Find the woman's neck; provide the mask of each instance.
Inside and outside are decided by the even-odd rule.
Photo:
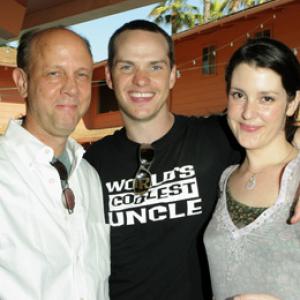
[[[252,173],[257,173],[270,166],[273,166],[281,164],[283,165],[290,161],[296,156],[298,151],[296,148],[286,141],[281,146],[273,147],[265,147],[264,149],[246,150],[246,157],[242,165],[242,169],[246,170]]]

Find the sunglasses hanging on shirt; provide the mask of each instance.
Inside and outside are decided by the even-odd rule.
[[[50,163],[58,172],[60,179],[62,188],[63,198],[63,203],[64,207],[68,210],[69,214],[72,214],[74,210],[75,204],[75,196],[73,192],[69,187],[68,182],[68,172],[65,166],[61,161],[54,158]]]
[[[134,193],[137,194],[143,194],[145,193],[150,189],[152,185],[150,168],[152,163],[154,159],[154,148],[150,145],[152,144],[141,144],[139,148],[139,162],[140,164],[137,172],[136,173],[134,181]]]

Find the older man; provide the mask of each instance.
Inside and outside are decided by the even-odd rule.
[[[68,300],[108,299],[108,277],[110,272],[109,251],[109,227],[104,223],[101,185],[97,173],[82,157],[84,149],[69,137],[89,105],[91,93],[91,81],[93,65],[89,43],[84,39],[70,30],[63,28],[53,28],[27,33],[21,37],[17,58],[18,67],[13,72],[13,78],[20,93],[25,99],[27,112],[23,120],[11,121],[4,136],[0,140],[0,299],[11,300]]]

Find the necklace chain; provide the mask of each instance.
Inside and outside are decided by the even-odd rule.
[[[245,188],[248,190],[254,190],[256,186],[256,175],[262,173],[267,167],[265,168],[259,172],[256,172],[251,175],[247,181],[245,185]],[[288,153],[288,154],[283,160],[276,164],[274,165],[279,165],[287,161],[287,160],[293,151],[295,149],[293,147]]]
[[[246,183],[245,187],[247,190],[251,190],[255,189],[256,185],[256,174],[258,173],[254,173],[254,174],[250,176]]]

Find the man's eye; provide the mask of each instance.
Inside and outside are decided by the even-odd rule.
[[[164,68],[160,65],[153,65],[152,68],[155,72],[156,71],[163,69]]]
[[[89,79],[90,78],[90,74],[84,72],[80,72],[78,75],[79,77],[85,79],[85,78]]]
[[[48,76],[53,77],[55,77],[59,75],[59,72],[57,71],[50,71],[49,73],[48,71]]]
[[[123,71],[129,71],[133,68],[132,67],[131,65],[124,65],[120,66],[120,69]]]

